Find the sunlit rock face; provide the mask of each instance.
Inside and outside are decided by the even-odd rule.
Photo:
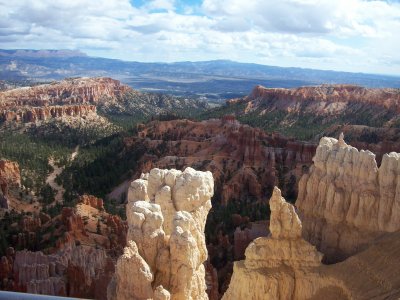
[[[308,299],[303,296],[310,296],[310,291],[305,290],[301,291],[296,288],[296,278],[295,273],[302,272],[307,272],[309,268],[317,267],[321,265],[322,254],[317,251],[314,247],[302,239],[301,234],[302,225],[293,205],[287,203],[281,195],[281,191],[275,186],[273,194],[270,200],[271,214],[270,229],[271,235],[268,237],[260,237],[253,241],[248,247],[245,254],[246,258],[244,261],[235,262],[233,275],[229,288],[222,299]],[[295,294],[300,298],[291,298]]]
[[[383,155],[381,166],[378,168],[374,154],[369,151],[359,151],[355,148],[345,143],[342,134],[339,140],[325,137],[321,139],[314,158],[314,164],[311,168],[309,174],[304,174],[299,183],[299,193],[296,205],[303,223],[303,236],[327,256],[327,260],[331,262],[342,260],[358,252],[378,237],[387,232],[394,232],[400,229],[400,168],[400,154],[394,152]]]
[[[330,299],[397,299],[400,295],[400,278],[394,275],[400,266],[398,258],[400,254],[400,231],[389,233],[375,242],[368,248],[340,263],[329,265],[322,265],[321,260],[323,254],[301,237],[302,224],[293,206],[285,201],[281,196],[279,189],[275,188],[274,193],[270,201],[271,209],[271,234],[268,238],[262,237],[252,242],[246,250],[246,260],[235,262],[233,275],[228,290],[223,296],[224,300],[249,299],[271,300],[280,299]]]
[[[20,171],[19,166],[17,162],[9,161],[11,160],[0,159],[0,208],[9,209],[9,201],[8,196],[10,189],[17,188],[21,186],[21,182]]]
[[[77,78],[67,79],[54,83],[13,89],[0,92],[0,121],[13,121],[25,123],[31,122],[44,121],[54,118],[69,117],[84,117],[92,115],[96,115],[96,106],[105,102],[112,102],[131,89],[118,81],[110,78],[100,78]]]
[[[108,298],[121,300],[126,299],[209,299],[206,293],[205,272],[204,263],[207,258],[207,251],[205,243],[204,230],[207,214],[211,207],[211,200],[214,190],[213,178],[211,172],[201,172],[187,167],[185,171],[152,169],[149,174],[143,174],[141,179],[136,180],[131,183],[128,194],[127,215],[129,228],[127,237],[128,245],[125,249],[124,255],[119,258],[116,268],[116,274],[108,287]]]

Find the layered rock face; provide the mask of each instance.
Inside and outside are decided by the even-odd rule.
[[[102,299],[106,299],[107,287],[115,271],[114,262],[121,253],[126,244],[127,224],[118,216],[109,214],[104,211],[102,199],[89,195],[85,195],[78,198],[79,203],[74,207],[63,207],[60,215],[51,219],[48,215],[42,214],[22,217],[15,231],[19,233],[10,237],[17,248],[22,249],[37,249],[37,245],[43,245],[43,251],[33,252],[27,250],[19,251],[7,251],[7,255],[1,257],[0,289],[51,295]]]
[[[2,106],[9,107],[14,107],[27,105],[32,106],[66,105],[77,104],[95,104],[102,100],[104,97],[115,98],[130,90],[130,88],[111,78],[100,77],[98,78],[77,78],[67,79],[55,83],[39,85],[31,87],[8,90],[0,93],[0,99]]]
[[[126,150],[142,147],[146,147],[146,153],[139,160],[135,175],[139,176],[143,169],[146,172],[155,167],[181,169],[188,166],[201,170],[211,171],[215,179],[216,187],[221,203],[225,204],[250,198],[267,201],[266,195],[272,191],[272,187],[280,180],[285,192],[290,191],[295,198],[296,182],[312,162],[316,147],[314,143],[307,143],[285,138],[278,134],[268,134],[263,130],[240,124],[233,117],[220,119],[214,119],[201,122],[194,122],[186,120],[177,120],[161,122],[152,122],[145,126],[139,127],[139,138],[125,138]]]
[[[107,259],[106,251],[82,246],[77,247],[73,246],[67,247],[57,254],[49,255],[45,255],[41,252],[20,251],[15,254],[13,269],[16,276],[17,284],[21,290],[30,293],[52,295],[67,295],[79,297],[90,295],[94,288],[94,281],[100,278],[101,274],[106,267]],[[73,284],[73,278],[66,279],[74,276],[79,276],[79,284]]]
[[[347,103],[354,102],[379,106],[388,109],[392,109],[400,113],[399,99],[400,101],[400,95],[397,89],[370,89],[359,86],[349,85],[321,85],[323,86],[303,87],[293,89],[271,88],[266,88],[262,86],[256,86],[251,93],[245,100],[252,104],[248,109],[257,105],[257,101],[262,101],[265,105],[267,102],[280,103],[280,107],[294,107],[293,103],[301,103],[307,106],[307,109],[311,110],[317,113],[337,113],[342,111],[347,105]]]
[[[206,292],[205,273],[204,263],[207,258],[207,251],[205,243],[204,230],[207,214],[211,207],[211,198],[215,189],[211,172],[201,172],[187,167],[184,171],[152,169],[149,174],[143,175],[141,179],[133,181],[129,189],[127,209],[127,215],[129,228],[127,237],[128,245],[125,249],[124,254],[117,260],[116,273],[108,288],[108,298],[121,300],[126,299],[208,299]]]
[[[338,140],[331,138],[322,138],[316,152],[313,165],[309,174],[304,174],[299,183],[299,194],[296,204],[303,222],[303,236],[327,256],[328,261],[335,262],[346,258],[358,252],[377,238],[388,232],[394,232],[400,230],[400,200],[398,178],[400,171],[400,155],[394,152],[383,155],[381,166],[378,168],[374,154],[368,151],[360,151],[344,142],[343,135]]]
[[[274,192],[270,200],[271,213],[270,228],[271,234],[268,238],[262,237],[258,238],[250,244],[245,253],[246,257],[245,261],[235,262],[233,275],[227,292],[224,294],[223,299],[309,299],[312,294],[312,290],[299,286],[298,282],[305,280],[304,275],[309,269],[317,267],[321,265],[322,254],[317,251],[317,249],[301,238],[301,232],[302,226],[293,206],[284,200],[279,189],[275,187]]]
[[[78,202],[80,202],[86,205],[88,205],[96,209],[100,210],[104,210],[104,203],[103,199],[96,197],[92,195],[83,195],[78,198]]]
[[[21,108],[15,111],[10,111],[4,110],[0,115],[0,119],[7,122],[13,121],[26,123],[27,122],[45,121],[52,118],[65,117],[67,116],[72,117],[82,117],[87,116],[92,114],[96,114],[96,106],[92,105],[65,105],[63,106],[57,106],[35,107],[31,107]]]
[[[21,88],[0,92],[0,120],[9,122],[12,121],[25,123],[30,122],[45,121],[53,118],[64,117],[83,117],[91,115],[96,115],[96,106],[106,101],[115,101],[125,93],[131,89],[118,81],[110,78],[76,78],[74,79],[67,79],[56,83],[40,85],[31,87]]]
[[[224,294],[223,299],[235,300],[240,299],[279,299],[283,300],[292,299],[326,299],[330,300],[339,299],[397,299],[400,295],[400,279],[396,274],[400,265],[398,257],[400,253],[399,240],[400,232],[387,233],[384,237],[375,240],[372,246],[341,263],[330,265],[321,265],[322,254],[302,238],[302,224],[293,206],[285,202],[276,187],[270,201],[271,209],[270,237],[257,239],[246,249],[246,259],[235,263],[233,276],[228,291]]]
[[[8,198],[9,190],[13,188],[17,188],[21,186],[21,182],[20,171],[18,163],[12,161],[1,159],[0,162],[0,208],[8,209],[9,205],[8,204]]]
[[[267,88],[257,85],[249,96],[239,99],[229,100],[225,111],[235,111],[238,118],[242,118],[246,122],[255,126],[261,126],[268,131],[278,131],[287,136],[293,136],[305,140],[318,140],[323,136],[335,136],[342,131],[348,131],[353,146],[359,147],[370,150],[377,154],[378,161],[385,151],[393,151],[400,152],[400,130],[398,126],[400,119],[400,89],[375,89],[349,85],[323,85],[288,89],[278,88]]]

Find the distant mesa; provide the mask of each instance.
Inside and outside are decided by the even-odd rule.
[[[391,109],[400,112],[400,94],[398,89],[374,89],[353,85],[347,85],[339,84],[337,85],[329,85],[311,86],[288,89],[280,88],[268,88],[261,86],[256,86],[248,97],[243,100],[246,102],[253,102],[258,104],[279,103],[282,108],[286,106],[288,108],[293,107],[295,103],[302,103],[301,106],[305,106],[309,109],[314,108],[315,113],[339,113],[344,109],[346,103],[356,102],[373,105],[380,106],[386,109]],[[319,101],[324,105],[317,105]]]
[[[53,118],[67,116],[76,117],[80,117],[91,114],[96,114],[96,105],[108,101],[115,101],[131,88],[123,85],[118,81],[110,78],[72,78],[59,82],[34,86],[25,88],[19,88],[0,92],[0,118],[4,121],[29,122],[44,121]]]

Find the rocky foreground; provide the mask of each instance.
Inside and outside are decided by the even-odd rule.
[[[205,242],[204,229],[208,212],[211,207],[211,198],[214,192],[214,184],[211,172],[201,172],[187,167],[185,171],[153,169],[141,179],[133,181],[129,191],[127,208],[128,226],[127,245],[122,256],[118,259],[115,276],[108,287],[108,299],[122,300],[135,299],[174,299],[178,300],[201,299],[207,299],[204,262],[207,258],[207,250]]]
[[[300,193],[296,204],[299,208],[300,219],[294,207],[283,199],[279,189],[275,188],[270,204],[271,209],[270,236],[266,238],[257,238],[246,250],[246,260],[235,263],[234,272],[229,288],[222,299],[397,299],[400,295],[400,279],[397,275],[400,265],[398,258],[400,253],[398,228],[400,224],[397,216],[400,211],[396,205],[398,198],[395,178],[398,170],[398,153],[393,153],[384,156],[382,165],[378,170],[373,154],[367,151],[358,151],[345,143],[342,139],[322,138],[309,175],[304,175],[300,182]],[[333,264],[325,265],[320,262],[324,255]],[[342,263],[336,263],[346,258]]]
[[[84,195],[77,199],[78,204],[73,207],[63,207],[60,214],[53,218],[44,213],[22,216],[19,221],[8,225],[14,229],[15,235],[11,236],[15,248],[9,247],[0,261],[0,289],[40,294],[101,299],[106,299],[107,285],[114,273],[114,259],[121,254],[126,242],[127,225],[118,216],[112,215],[104,211],[103,200],[89,195]],[[28,251],[27,249],[37,250],[39,247],[43,251]],[[25,249],[20,252],[15,249]]]
[[[385,154],[379,169],[371,152],[358,150],[346,144],[342,136],[338,139],[322,137],[314,159],[314,164],[300,181],[296,207],[285,201],[279,189],[275,186],[270,202],[269,236],[256,239],[247,247],[244,260],[235,262],[233,275],[224,299],[398,299],[400,292],[399,230],[397,180],[399,153]],[[76,208],[64,208],[57,222],[56,231],[67,233],[57,239],[57,249],[50,254],[9,249],[1,261],[1,278],[7,289],[47,294],[86,297],[117,299],[215,299],[210,289],[216,279],[215,271],[206,260],[208,255],[204,235],[204,227],[214,191],[213,174],[188,168],[184,171],[154,169],[131,183],[128,193],[127,224],[116,217],[104,213],[102,200],[91,196],[82,196]],[[50,220],[44,214],[37,220],[27,215],[19,224],[22,232],[33,231]],[[126,241],[126,246],[116,263],[114,259],[120,253]],[[28,236],[16,237],[24,241],[34,237]],[[10,166],[8,174],[15,174]]]

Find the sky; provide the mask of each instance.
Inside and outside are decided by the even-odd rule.
[[[197,61],[224,59],[270,65],[400,75],[400,1],[340,0],[148,0],[0,0],[0,49],[79,49],[89,55],[133,61],[154,62]]]

